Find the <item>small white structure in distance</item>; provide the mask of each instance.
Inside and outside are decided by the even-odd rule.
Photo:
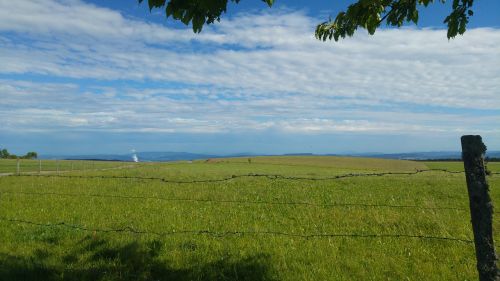
[[[135,149],[132,149],[132,158],[133,162],[137,162],[135,163],[139,162],[138,156],[137,155]]]

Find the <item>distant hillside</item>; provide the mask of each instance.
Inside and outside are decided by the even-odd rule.
[[[448,159],[461,159],[461,152],[453,151],[443,151],[441,152],[424,152],[402,153],[394,153],[390,154],[378,153],[329,154],[297,153],[293,153],[278,155],[261,155],[249,153],[241,153],[229,155],[218,155],[202,154],[183,152],[136,152],[140,162],[161,162],[185,160],[190,160],[214,158],[243,157],[268,156],[337,156],[375,158],[407,160],[425,160]],[[41,155],[40,159],[57,159],[80,160],[94,160],[117,161],[132,161],[132,153],[128,154],[105,154],[83,155]],[[500,158],[500,151],[487,152],[487,157],[494,158]]]
[[[441,152],[422,152],[406,153],[384,154],[361,154],[356,156],[370,157],[377,158],[394,159],[417,160],[424,160],[447,159],[454,159],[458,160],[461,159],[461,152],[451,151],[443,151]],[[490,151],[492,152],[487,152],[486,156],[492,158],[500,158],[500,151]]]
[[[210,158],[215,158],[220,156],[213,155],[199,154],[184,152],[138,152],[137,155],[139,160],[156,161],[160,162],[167,161],[188,160],[192,160]]]
[[[189,160],[201,159],[210,158],[214,158],[218,156],[213,155],[197,154],[193,153],[181,152],[137,152],[136,154],[140,162],[164,162],[168,161]],[[78,160],[92,160],[115,161],[133,161],[131,152],[130,154],[104,154],[82,155],[43,155],[39,158],[46,159],[55,159]]]

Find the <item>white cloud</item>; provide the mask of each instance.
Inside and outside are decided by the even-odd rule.
[[[387,133],[460,132],[467,128],[473,128],[478,132],[499,134],[491,124],[498,122],[498,116],[471,117],[467,115],[423,112],[419,113],[406,112],[396,109],[378,110],[376,106],[363,105],[356,107],[349,101],[335,103],[321,96],[314,99],[299,94],[284,96],[280,98],[270,95],[249,96],[234,100],[218,99],[214,100],[206,99],[207,93],[198,94],[197,88],[184,88],[180,99],[176,99],[178,92],[173,89],[149,89],[144,91],[137,89],[124,89],[119,96],[114,93],[114,89],[102,88],[90,89],[83,93],[75,84],[32,83],[7,80],[0,80],[1,84],[0,117],[6,130],[37,130],[56,131],[61,129],[82,130],[105,130],[109,132],[165,132],[208,133],[266,131],[313,134],[320,133],[345,132]]]
[[[500,121],[500,47],[500,29],[469,29],[464,36],[448,41],[443,30],[416,29],[379,30],[374,37],[361,34],[338,43],[322,43],[313,38],[314,24],[319,21],[300,12],[276,11],[269,13],[241,14],[205,29],[202,34],[195,35],[188,29],[180,30],[127,17],[116,11],[74,0],[14,1],[0,0],[0,75],[44,75],[49,81],[55,77],[72,83],[28,82],[5,77],[0,84],[0,120],[9,129],[57,130],[63,128],[90,130],[163,132],[222,132],[242,130],[272,130],[307,133],[339,132],[372,132],[377,133],[426,132],[447,133],[477,131],[499,134],[494,128]],[[107,87],[93,86],[79,79],[89,79]],[[122,86],[128,82],[135,86]]]

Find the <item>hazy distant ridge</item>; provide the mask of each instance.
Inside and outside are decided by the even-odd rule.
[[[461,152],[445,151],[443,152],[424,152],[402,153],[393,153],[389,154],[379,153],[364,153],[342,154],[323,154],[301,153],[297,153],[281,154],[287,156],[308,156],[317,155],[340,156],[367,157],[375,158],[394,159],[420,160],[433,159],[461,159]],[[201,154],[185,152],[136,152],[140,162],[141,161],[148,161],[160,162],[186,160],[190,160],[227,157],[253,157],[257,156],[256,154],[246,153],[242,153],[227,155],[221,155]],[[99,160],[132,161],[132,154],[95,154],[93,155],[42,155],[41,159],[66,159],[73,160],[77,159],[82,160],[88,159]],[[487,153],[487,157],[500,158],[500,151],[492,151]]]

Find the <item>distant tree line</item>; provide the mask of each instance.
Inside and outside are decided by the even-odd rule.
[[[7,149],[1,149],[0,152],[0,159],[36,159],[38,156],[36,152],[28,152],[26,155],[22,156],[18,156],[14,154],[10,154]]]

